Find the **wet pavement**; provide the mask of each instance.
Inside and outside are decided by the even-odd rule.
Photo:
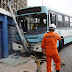
[[[70,44],[65,45],[63,49],[59,52],[59,54],[61,58],[62,63],[66,64],[65,65],[64,67],[64,64],[61,68],[61,71],[59,72],[72,72],[72,43],[68,43]]]

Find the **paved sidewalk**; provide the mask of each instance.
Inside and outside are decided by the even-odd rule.
[[[36,72],[37,68],[37,65],[34,61],[34,59],[30,59],[29,62],[20,64],[15,66],[10,65],[12,66],[2,63],[0,63],[0,72],[22,72],[26,71],[31,72]],[[41,72],[47,72],[46,65],[46,60],[41,66]],[[52,64],[52,72],[56,72],[54,71],[55,69],[53,65]]]

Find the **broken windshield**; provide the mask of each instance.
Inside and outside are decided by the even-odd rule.
[[[23,16],[25,17],[21,19],[19,25],[22,27],[25,34],[38,34],[45,33],[46,32],[46,28],[47,24],[46,14],[38,14],[40,15],[35,15]]]

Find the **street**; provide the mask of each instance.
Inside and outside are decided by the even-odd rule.
[[[63,49],[59,52],[61,59],[61,61],[66,65],[62,67],[61,66],[61,71],[59,72],[72,72],[72,43],[68,43],[70,44],[65,45]]]

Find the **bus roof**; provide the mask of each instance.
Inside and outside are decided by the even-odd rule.
[[[34,14],[36,13],[37,14],[45,13],[48,14],[48,8],[45,6],[35,6],[33,7],[28,7],[20,9],[16,11],[16,16],[21,16]],[[36,12],[36,10],[37,10],[37,11]],[[30,13],[30,11],[31,11],[31,12]]]
[[[21,14],[22,15],[21,16],[26,15],[34,14],[35,13],[39,14],[40,13],[44,13],[48,14],[48,10],[50,10],[59,14],[62,14],[63,15],[72,17],[72,15],[70,15],[66,13],[64,13],[60,11],[50,8],[49,8],[45,6],[35,6],[33,7],[28,7],[17,10],[16,12],[16,16],[20,16],[20,15],[17,15],[17,13],[18,11],[31,8],[35,8],[39,7],[43,10],[40,12],[35,12],[31,13]]]

